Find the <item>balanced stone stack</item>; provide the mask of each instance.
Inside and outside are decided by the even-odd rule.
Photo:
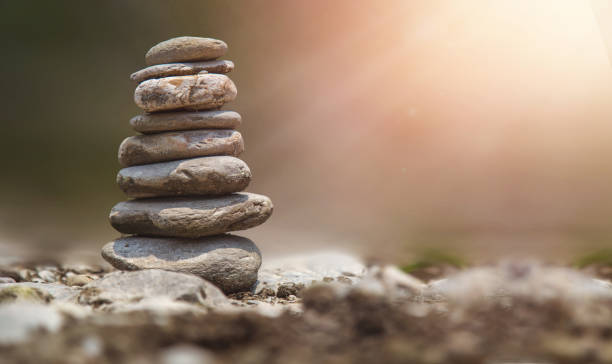
[[[235,130],[241,123],[241,116],[236,112],[218,110],[226,103],[235,99],[237,94],[236,85],[225,75],[235,67],[231,61],[215,60],[226,53],[227,45],[220,40],[194,37],[178,37],[159,43],[149,50],[145,57],[148,67],[131,75],[131,79],[139,83],[135,91],[134,101],[146,112],[131,119],[133,129],[143,134],[126,138],[119,147],[119,162],[124,168],[119,171],[116,182],[130,200],[117,204],[110,213],[110,223],[124,236],[104,246],[102,256],[115,267],[122,270],[157,269],[192,273],[211,281],[227,293],[248,290],[256,282],[261,260],[260,252],[251,240],[227,233],[232,231],[248,229],[263,223],[271,215],[273,207],[269,197],[242,192],[250,182],[251,173],[246,163],[236,157],[245,150],[241,134]]]

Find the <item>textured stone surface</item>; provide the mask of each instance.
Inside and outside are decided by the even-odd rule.
[[[254,293],[259,294],[265,289],[271,290],[274,294],[278,294],[279,288],[286,287],[292,285],[295,287],[307,287],[313,284],[324,282],[336,282],[353,284],[360,280],[366,273],[366,266],[361,260],[354,256],[343,253],[335,252],[315,252],[317,253],[302,254],[272,259],[268,259],[264,262],[258,275],[258,281],[256,285],[253,289]]]
[[[154,65],[133,73],[130,77],[133,81],[140,82],[150,79],[167,77],[172,76],[195,75],[203,71],[210,73],[221,73],[223,74],[231,72],[234,68],[233,62],[225,60],[214,60],[212,61],[195,62],[185,63],[175,63]]]
[[[137,198],[188,195],[223,195],[244,190],[249,184],[251,177],[251,173],[245,162],[237,158],[229,156],[211,156],[197,158],[129,167],[120,170],[117,177],[117,182],[119,186],[128,197]]]
[[[110,214],[110,221],[112,226],[121,233],[158,236],[185,237],[193,238],[246,229],[256,226],[267,220],[272,213],[273,208],[272,203],[268,197],[251,193],[234,193],[234,194],[217,197],[200,198],[194,197],[185,197],[133,200],[121,202],[114,206]]]
[[[186,36],[174,38],[159,43],[151,48],[145,55],[145,61],[147,65],[190,61],[211,60],[224,55],[227,51],[227,44],[220,40],[210,38],[206,38]]]
[[[233,111],[215,110],[210,111],[188,112],[184,111],[180,112],[173,112],[146,114],[138,115],[131,119],[130,123],[134,130],[146,134],[168,131],[190,130],[197,129],[237,129],[241,124],[241,115]]]
[[[126,138],[120,145],[118,155],[119,163],[123,166],[129,166],[206,156],[221,155],[239,156],[244,150],[244,143],[241,134],[234,130],[193,130],[189,131],[168,132],[150,135],[139,135]]]
[[[177,76],[148,80],[141,83],[137,86],[134,96],[135,103],[141,108],[148,112],[160,111],[177,109],[200,110],[210,109],[219,107],[235,99],[237,94],[237,90],[234,84],[227,76],[219,74],[199,74],[187,76]]]
[[[261,264],[261,255],[255,244],[250,240],[242,237],[231,235],[218,235],[210,237],[194,239],[142,237],[126,237],[118,239],[105,245],[102,250],[102,256],[115,267],[122,270],[161,269],[171,271],[189,273],[199,276],[213,283],[227,293],[249,290],[257,279],[257,272]]]
[[[20,300],[22,299],[34,301],[46,301],[53,300],[65,302],[71,302],[75,301],[79,293],[79,289],[75,287],[70,287],[56,283],[45,283],[23,282],[13,283],[0,284],[0,302],[4,299],[9,299]]]
[[[193,275],[156,269],[150,269],[132,272],[115,272],[108,274],[103,278],[89,283],[84,288],[78,302],[89,304],[115,304],[119,302],[136,302],[144,299],[165,297],[174,300],[202,304],[208,307],[213,307],[220,303],[225,303],[227,300],[223,293],[216,287],[202,278]],[[103,249],[103,255],[107,252]]]

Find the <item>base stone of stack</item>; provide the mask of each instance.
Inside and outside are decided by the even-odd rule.
[[[146,114],[137,115],[130,120],[130,124],[135,131],[145,134],[156,133],[167,131],[194,130],[195,129],[237,129],[241,124],[241,116],[237,112],[221,110],[207,110],[209,111],[187,112],[189,111]]]
[[[237,95],[237,90],[234,84],[227,76],[219,74],[196,74],[198,75],[168,77],[159,79],[150,79],[139,84],[135,91],[134,98],[135,103],[141,108],[148,112],[152,112],[177,109],[200,110],[211,109],[219,107],[235,99]]]
[[[130,198],[139,198],[192,195],[223,195],[243,191],[248,185],[251,178],[250,170],[245,162],[237,158],[229,156],[212,156],[129,167],[121,169],[117,176],[117,182],[122,191]]]
[[[249,290],[256,283],[258,270],[261,264],[261,253],[255,244],[249,239],[233,235],[226,234],[197,239],[164,238],[132,236],[118,239],[105,245],[102,250],[102,257],[117,269],[124,270],[160,269],[169,271],[194,274],[215,284],[226,293],[236,292]]]
[[[130,166],[197,157],[217,155],[239,156],[244,150],[244,143],[241,134],[234,130],[192,130],[188,131],[166,132],[157,134],[132,136],[125,139],[119,147],[118,158],[121,166]]]
[[[111,210],[110,217],[111,225],[120,232],[126,234],[135,234],[151,236],[161,236],[194,238],[247,229],[261,224],[267,220],[272,213],[273,207],[271,200],[266,196],[249,193],[235,193],[230,195],[210,198],[194,197],[149,199],[124,201],[119,203]]]

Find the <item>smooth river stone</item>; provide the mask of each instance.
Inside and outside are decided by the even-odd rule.
[[[257,280],[257,273],[261,263],[261,255],[256,245],[250,239],[227,234],[195,239],[140,237],[136,236],[120,238],[105,245],[102,250],[102,257],[116,268],[122,270],[160,269],[170,271],[193,274],[214,283],[226,293],[230,293],[249,290]]]
[[[252,228],[265,222],[272,215],[273,207],[271,200],[266,196],[242,192],[216,197],[183,197],[131,200],[118,203],[111,211],[110,216],[111,225],[118,231],[125,234],[134,234],[150,236],[162,236],[196,238]]]
[[[184,63],[175,63],[155,65],[143,69],[132,74],[130,77],[133,81],[139,82],[154,78],[159,78],[171,76],[194,75],[204,71],[211,73],[219,73],[223,74],[231,72],[234,68],[233,62],[225,60],[215,60],[211,61],[194,62]]]
[[[177,109],[202,110],[217,108],[235,99],[237,95],[237,90],[234,84],[227,76],[219,74],[196,74],[198,75],[180,76],[175,76],[157,79],[153,79],[144,81],[138,85],[135,91],[134,98],[135,103],[141,108],[148,112],[152,112]]]
[[[233,111],[214,110],[210,111],[188,112],[169,112],[137,115],[129,121],[134,130],[146,134],[168,131],[190,130],[197,129],[237,129],[241,124],[241,115]]]
[[[222,56],[227,52],[227,44],[220,40],[209,38],[183,36],[181,37],[173,38],[159,43],[151,48],[145,55],[145,61],[147,65],[151,65],[180,62],[212,60]]]
[[[139,198],[190,195],[223,195],[244,190],[249,184],[251,177],[251,173],[246,163],[238,158],[227,156],[212,156],[129,167],[120,170],[117,176],[117,183],[123,192],[130,198]]]
[[[205,156],[222,155],[239,156],[244,150],[244,143],[241,134],[234,130],[194,130],[190,131],[169,132],[157,134],[132,136],[125,139],[120,145],[118,155],[119,162],[123,167],[130,166]]]

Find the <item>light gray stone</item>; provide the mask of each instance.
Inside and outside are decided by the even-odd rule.
[[[198,110],[203,110],[217,108],[235,99],[237,95],[237,90],[235,85],[227,76],[219,74],[196,74],[198,75],[179,76],[175,76],[144,81],[137,86],[134,96],[135,103],[141,108],[148,112],[150,112],[179,109]]]
[[[497,301],[507,305],[515,298],[527,299],[536,302],[561,301],[572,302],[579,304],[591,301],[612,299],[612,284],[588,276],[576,270],[563,267],[548,266],[532,261],[507,261],[495,266],[489,266],[477,267],[463,271],[444,279],[434,281],[428,284],[423,292],[423,299],[433,301],[446,301],[462,304],[468,304]]]
[[[131,272],[115,272],[107,274],[101,279],[90,282],[85,286],[79,298],[79,302],[86,304],[110,304],[136,302],[146,299],[163,297],[173,300],[194,303],[199,303],[207,307],[212,307],[226,302],[227,300],[223,293],[214,285],[199,277],[189,274],[156,269],[148,269]]]
[[[6,345],[19,343],[27,340],[30,335],[38,330],[43,329],[51,332],[55,332],[60,329],[64,321],[62,314],[56,308],[47,305],[21,302],[4,305],[0,305],[0,345]]]
[[[151,236],[162,236],[195,238],[251,228],[265,222],[273,212],[273,206],[271,200],[266,196],[249,193],[235,193],[228,195],[208,198],[186,197],[133,200],[121,202],[114,206],[110,214],[111,225],[120,232],[126,234],[135,234]]]
[[[214,354],[210,351],[204,349],[194,345],[179,344],[163,350],[160,355],[160,364],[211,364],[218,363],[215,359]]]
[[[184,111],[178,112],[169,112],[137,115],[129,121],[134,130],[146,134],[157,133],[167,131],[172,131],[202,129],[237,129],[241,124],[241,115],[233,111],[215,110],[191,112]]]
[[[211,61],[194,62],[182,63],[175,63],[154,65],[143,69],[134,73],[129,78],[139,83],[145,80],[156,78],[160,78],[172,76],[193,75],[204,71],[208,73],[219,73],[223,74],[231,72],[234,68],[233,62],[225,60],[215,60]]]
[[[132,136],[125,139],[119,147],[118,156],[119,163],[123,166],[129,166],[206,156],[221,155],[239,156],[244,150],[244,143],[241,134],[234,130],[193,130],[189,131],[168,132],[157,134]]]
[[[119,186],[128,197],[137,198],[188,195],[223,195],[244,190],[249,184],[251,177],[251,173],[245,162],[237,158],[229,156],[212,156],[129,167],[120,170],[117,176],[117,182]]]
[[[191,61],[212,60],[224,55],[227,51],[227,44],[220,40],[209,38],[187,36],[183,36],[170,39],[159,43],[151,48],[145,55],[145,61],[147,65]]]
[[[335,282],[356,284],[366,272],[366,265],[358,258],[349,254],[331,251],[329,252],[317,252],[267,259],[259,271],[257,284],[253,289],[253,293],[260,294],[264,289],[268,289],[278,295],[278,288],[290,285],[298,286],[304,288],[316,283],[324,282],[328,283]]]
[[[102,255],[113,267],[123,270],[160,269],[177,272],[190,273],[203,278],[215,284],[227,293],[247,290],[257,281],[257,272],[261,264],[261,256],[259,250],[251,240],[237,236],[228,234],[196,239],[164,238],[131,236],[118,239],[105,245],[102,250]],[[155,280],[143,280],[143,284],[156,285]]]

